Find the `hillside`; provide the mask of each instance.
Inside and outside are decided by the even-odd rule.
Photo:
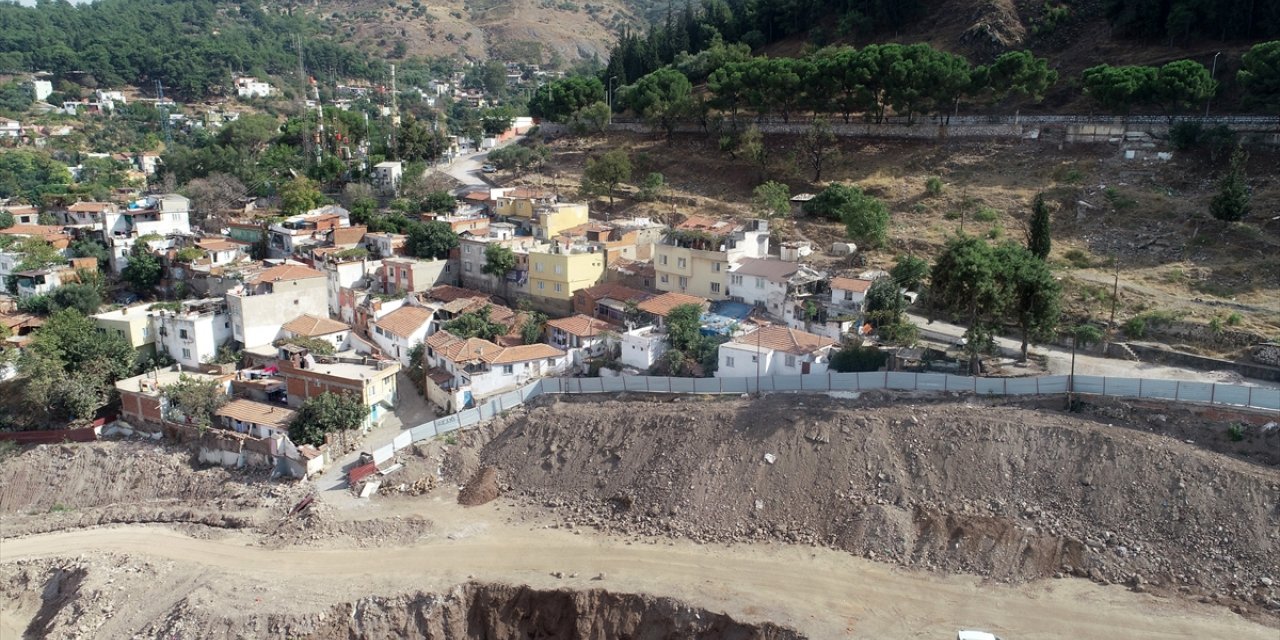
[[[585,3],[566,0],[437,0],[427,3],[416,0],[323,0],[299,5],[300,9],[329,24],[338,39],[351,46],[387,57],[390,61],[411,56],[436,57],[458,55],[473,59],[495,58],[523,62],[557,63],[567,66],[596,57],[604,61],[619,29],[641,25],[622,0],[601,0]]]

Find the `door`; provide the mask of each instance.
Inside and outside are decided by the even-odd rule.
[[[806,375],[810,373],[810,364],[812,363],[806,361],[801,363],[802,375]]]

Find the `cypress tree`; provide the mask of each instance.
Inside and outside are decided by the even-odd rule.
[[[1237,146],[1230,159],[1230,166],[1227,173],[1219,184],[1219,193],[1211,200],[1210,211],[1215,218],[1228,222],[1235,222],[1243,219],[1250,213],[1250,197],[1245,180],[1244,166],[1248,157],[1241,147]]]
[[[1037,194],[1034,200],[1028,240],[1028,248],[1031,253],[1042,260],[1046,260],[1049,255],[1051,249],[1050,212],[1042,194]]]

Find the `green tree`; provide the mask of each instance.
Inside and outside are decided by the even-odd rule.
[[[981,321],[997,315],[1004,305],[999,279],[999,271],[992,248],[980,239],[962,234],[949,240],[933,266],[928,298],[934,309],[947,311],[967,318],[970,327],[977,327]],[[971,361],[971,372],[977,374],[978,362],[975,357]]]
[[[683,352],[695,351],[698,341],[702,338],[700,332],[703,309],[700,305],[691,303],[676,306],[668,314],[665,320],[665,324],[672,348]]]
[[[824,168],[839,157],[839,149],[836,138],[829,123],[825,120],[815,119],[801,139],[800,146],[804,160],[813,173],[812,182],[820,182]]]
[[[458,237],[448,223],[435,221],[421,223],[415,223],[410,226],[406,241],[406,250],[412,256],[425,259],[440,259],[447,258],[450,252],[459,245]]]
[[[1030,51],[1009,51],[1001,55],[988,67],[982,68],[974,74],[980,77],[997,101],[1003,100],[1011,95],[1031,98],[1036,101],[1042,101],[1047,91],[1058,81],[1058,73],[1048,67],[1048,59],[1036,58]]]
[[[492,307],[488,304],[478,310],[461,314],[443,325],[443,329],[460,338],[477,338],[492,341],[506,334],[508,330],[507,326],[491,320]]]
[[[26,112],[34,102],[34,92],[31,83],[8,82],[0,85],[0,112],[6,112],[16,114],[21,114]]]
[[[897,258],[894,265],[890,270],[890,276],[893,282],[899,286],[909,291],[919,291],[929,273],[929,265],[924,259],[911,255],[902,255]]]
[[[33,203],[39,203],[43,194],[65,189],[72,181],[71,175],[65,165],[52,159],[48,154],[41,151],[33,151],[18,149],[0,153],[0,199],[18,197]]]
[[[995,255],[1005,308],[1003,315],[1015,321],[1022,332],[1021,357],[1024,362],[1028,356],[1029,341],[1034,337],[1049,337],[1055,332],[1060,313],[1061,287],[1044,261],[1027,249],[1014,243],[1005,243],[996,249]]]
[[[629,157],[626,151],[622,149],[614,149],[597,158],[588,158],[584,172],[582,184],[582,190],[585,194],[596,195],[608,195],[610,211],[613,211],[615,193],[618,185],[631,179],[632,165]]]
[[[1247,106],[1263,108],[1273,113],[1280,112],[1280,40],[1256,44],[1242,56],[1241,66],[1237,76],[1238,81],[1245,91],[1245,102]]]
[[[742,134],[738,141],[737,150],[757,167],[757,181],[764,182],[768,173],[769,150],[763,135],[759,128],[753,125]]]
[[[168,401],[167,419],[206,429],[213,424],[214,414],[227,400],[224,383],[215,378],[192,377],[184,373],[179,376],[177,381],[165,387],[162,392]]]
[[[1242,147],[1238,146],[1231,156],[1229,170],[1219,183],[1219,190],[1210,203],[1210,211],[1215,218],[1228,222],[1237,222],[1247,217],[1251,210],[1251,198],[1246,181],[1245,168],[1248,156]]]
[[[325,436],[330,433],[355,430],[362,426],[369,413],[362,401],[352,394],[344,394],[340,395],[326,392],[309,398],[302,403],[289,427],[289,438],[298,445],[305,444],[319,446],[325,443]]]
[[[902,287],[891,277],[887,278],[881,277],[875,280],[868,289],[864,303],[864,309],[868,319],[872,321],[873,325],[892,324],[898,322],[908,303],[901,291]]]
[[[491,243],[486,246],[485,253],[485,264],[482,268],[482,272],[495,278],[504,279],[508,273],[516,268],[517,262],[514,252],[509,248],[496,243]]]
[[[784,217],[790,213],[791,205],[790,200],[791,196],[789,187],[785,184],[773,181],[768,181],[756,187],[753,192],[752,207],[757,214],[767,218]]]
[[[846,229],[846,235],[851,239],[867,247],[882,247],[886,242],[890,216],[887,208],[882,201],[855,188],[854,197],[841,208],[841,217]]]
[[[155,287],[163,277],[163,266],[158,257],[153,254],[145,242],[139,241],[132,248],[121,274],[122,279],[130,285],[133,290],[141,295],[147,295],[153,293]]]
[[[1171,116],[1189,108],[1198,108],[1216,92],[1217,84],[1210,76],[1210,72],[1204,65],[1194,61],[1185,59],[1167,63],[1158,69],[1151,91],[1151,98],[1162,106],[1166,113]]]
[[[873,345],[863,345],[847,343],[840,350],[832,354],[829,367],[834,371],[842,373],[859,372],[872,372],[877,371],[883,367],[888,358],[888,354]]]
[[[1032,214],[1028,234],[1028,248],[1032,254],[1041,260],[1047,260],[1051,250],[1051,216],[1049,208],[1043,194],[1037,194],[1033,202]]]
[[[603,102],[596,102],[575,111],[569,119],[568,123],[573,131],[579,135],[604,132],[611,117],[611,112],[608,105]]]
[[[670,67],[665,67],[643,77],[625,91],[624,103],[636,113],[653,125],[664,130],[669,140],[680,118],[687,115],[692,106],[692,86],[687,77]]]
[[[281,205],[281,213],[286,216],[296,215],[317,208],[323,200],[323,195],[316,184],[311,180],[303,176],[298,176],[280,188]]]
[[[651,172],[645,178],[641,184],[637,197],[641,201],[653,201],[658,199],[667,187],[665,177],[662,173],[656,172]]]
[[[399,159],[412,162],[417,161],[433,161],[439,158],[445,149],[445,142],[442,134],[434,127],[413,117],[406,117],[397,132],[395,153]],[[479,127],[478,132],[483,132],[483,122],[477,122]]]
[[[69,283],[58,288],[50,294],[50,301],[53,309],[74,309],[87,316],[97,313],[102,304],[102,297],[99,289],[91,284],[79,283]]]
[[[35,237],[29,237],[19,242],[15,248],[21,258],[15,271],[37,270],[64,263],[65,259],[60,251],[44,239]]]
[[[540,343],[547,320],[547,315],[537,311],[526,312],[524,320],[520,327],[520,332],[522,343],[528,345]]]
[[[1157,75],[1157,68],[1141,66],[1128,66],[1114,67],[1105,64],[1085,69],[1082,78],[1085,92],[1104,108],[1124,114],[1128,113],[1135,105],[1147,102],[1153,98]]]
[[[456,206],[457,202],[453,195],[446,191],[433,191],[426,196],[421,203],[421,207],[424,212],[439,213],[452,213]]]
[[[604,103],[606,98],[604,85],[599,78],[592,76],[571,76],[543,84],[536,89],[529,101],[528,108],[531,116],[554,122],[567,122],[578,112],[592,105]]]
[[[0,229],[7,229],[15,225],[15,217],[8,211],[0,211]]]
[[[116,381],[131,374],[136,353],[122,337],[98,333],[94,321],[73,308],[54,312],[36,333],[18,361],[18,372],[25,377],[24,400],[34,411],[52,411],[59,415],[86,419],[107,402]]]

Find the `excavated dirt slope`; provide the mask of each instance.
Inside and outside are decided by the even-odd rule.
[[[1280,578],[1280,473],[1273,467],[1245,462],[1172,438],[1064,414],[962,401],[840,400],[819,396],[775,395],[759,400],[549,400],[539,407],[498,420],[487,429],[480,462],[498,467],[505,485],[555,510],[570,522],[623,533],[665,534],[720,541],[772,540],[826,545],[874,558],[934,569],[974,573],[1014,582],[1062,574],[1084,576],[1100,582],[1125,582],[1138,589],[1176,590],[1255,612],[1280,612],[1274,582]],[[1257,446],[1280,447],[1280,430],[1271,430]]]
[[[467,582],[443,593],[415,592],[392,596],[374,595],[336,604],[328,609],[300,613],[286,601],[272,601],[269,614],[245,614],[192,594],[176,600],[157,593],[151,607],[144,596],[131,603],[126,593],[143,596],[155,580],[182,591],[201,581],[197,577],[174,580],[165,567],[118,557],[76,561],[33,561],[0,567],[0,613],[11,613],[10,625],[0,631],[27,638],[74,638],[107,637],[232,639],[245,638],[307,638],[311,640],[344,640],[350,638],[449,640],[535,638],[541,640],[683,638],[714,640],[797,640],[805,636],[774,624],[745,625],[723,614],[690,607],[676,600],[601,590],[541,590],[523,586]],[[263,592],[247,584],[234,588]]]

